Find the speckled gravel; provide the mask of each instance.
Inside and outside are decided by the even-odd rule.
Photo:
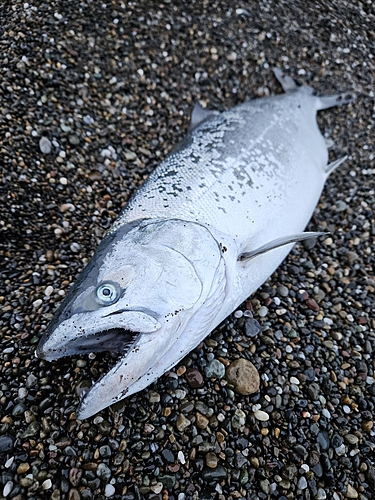
[[[374,257],[375,154],[374,149],[375,10],[373,2],[319,1],[219,1],[77,1],[0,1],[0,239],[2,264],[0,291],[0,499],[60,500],[119,499],[128,500],[234,500],[314,500],[354,498],[369,500],[375,496]],[[71,283],[90,258],[98,242],[132,194],[163,157],[186,133],[193,104],[199,99],[214,109],[226,109],[248,98],[282,92],[270,70],[276,65],[322,93],[349,91],[358,94],[355,104],[320,113],[319,125],[334,145],[330,150],[332,160],[348,153],[348,161],[330,177],[308,229],[331,233],[322,241],[297,246],[266,284],[174,369],[146,390],[85,421],[77,421],[75,413],[79,395],[112,363],[110,355],[94,355],[48,363],[34,358],[35,345]],[[239,358],[252,362],[260,374],[260,391],[241,396],[227,379],[228,367]]]

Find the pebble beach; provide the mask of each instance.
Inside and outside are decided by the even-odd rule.
[[[375,497],[375,214],[375,7],[371,1],[281,1],[177,0],[144,1],[2,0],[0,12],[0,500],[320,500],[371,499]],[[347,92],[357,96],[353,103],[319,112],[318,125],[330,145],[330,162],[347,155],[347,160],[329,178],[307,230],[328,233],[321,239],[298,244],[267,282],[167,374],[146,389],[88,419],[78,421],[76,411],[80,396],[115,363],[108,352],[66,358],[50,363],[34,357],[35,347],[57,308],[130,197],[187,132],[192,109],[197,101],[220,112],[246,100],[283,93],[271,70],[276,67],[322,95]]]

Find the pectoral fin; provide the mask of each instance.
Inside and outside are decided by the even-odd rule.
[[[301,242],[313,238],[315,238],[328,234],[323,232],[305,232],[291,235],[278,238],[254,250],[249,251],[241,253],[238,257],[237,261],[246,261],[275,249],[292,243]]]

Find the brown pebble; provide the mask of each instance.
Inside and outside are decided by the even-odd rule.
[[[260,386],[260,379],[259,374],[255,366],[251,362],[244,358],[239,358],[230,364],[226,371],[226,380],[234,386],[234,390],[238,393],[243,395],[247,395],[252,394],[258,391]]]
[[[366,432],[370,432],[372,429],[374,425],[374,422],[370,420],[368,421],[363,421],[361,425],[362,429]]]
[[[17,471],[18,474],[23,474],[29,470],[30,469],[30,465],[27,463],[22,463],[18,466]]]
[[[196,369],[190,368],[188,368],[185,373],[185,376],[188,383],[192,388],[199,388],[203,387],[204,383],[204,379],[202,374]]]
[[[314,299],[309,298],[307,299],[306,300],[306,304],[308,307],[310,309],[316,312],[318,312],[320,309],[319,305],[318,305]]]
[[[196,412],[196,421],[197,425],[200,429],[204,429],[208,426],[209,422],[209,421],[205,416],[198,412]]]
[[[206,454],[205,459],[207,467],[212,468],[212,469],[216,468],[218,463],[218,459],[215,453],[211,452],[210,452]]]

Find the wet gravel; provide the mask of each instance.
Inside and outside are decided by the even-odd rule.
[[[0,499],[165,499],[338,500],[345,498],[372,499],[375,493],[374,279],[374,90],[375,14],[373,2],[322,1],[318,2],[140,1],[4,1],[0,4],[0,163],[1,175],[0,234],[2,266],[0,292]],[[330,232],[324,241],[297,246],[268,282],[176,367],[148,389],[85,421],[77,421],[75,411],[80,392],[109,368],[110,356],[99,355],[47,363],[32,356],[37,342],[57,306],[132,193],[187,130],[190,111],[198,98],[214,109],[226,109],[243,100],[281,92],[270,70],[276,65],[321,92],[354,91],[358,97],[353,105],[320,113],[320,128],[335,142],[330,151],[332,160],[348,153],[348,161],[330,177],[308,229]],[[245,367],[249,361],[261,375],[259,392],[240,394],[227,378],[233,362]]]

